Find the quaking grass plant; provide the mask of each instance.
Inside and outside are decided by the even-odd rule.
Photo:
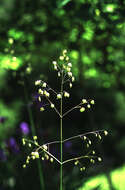
[[[63,110],[63,102],[65,98],[70,98],[70,93],[65,90],[66,86],[67,83],[70,89],[71,87],[72,89],[72,85],[75,80],[75,78],[72,73],[72,65],[67,54],[67,50],[63,50],[62,54],[59,58],[58,64],[55,60],[52,62],[54,70],[58,73],[57,74],[60,79],[60,89],[61,90],[57,91],[56,90],[51,88],[45,81],[39,80],[35,81],[35,86],[39,87],[38,88],[38,95],[39,93],[38,99],[41,103],[43,99],[46,100],[46,104],[43,105],[45,106],[40,107],[40,111],[43,112],[46,108],[48,106],[55,111],[59,118],[60,122],[60,140],[58,141],[48,142],[41,145],[38,143],[37,136],[33,136],[33,140],[29,140],[24,138],[22,139],[23,145],[27,144],[30,147],[34,147],[31,145],[35,145],[35,147],[27,157],[26,160],[25,164],[23,164],[23,168],[27,168],[26,167],[30,162],[32,160],[38,159],[45,160],[45,159],[51,162],[56,161],[60,166],[60,190],[63,190],[63,168],[64,164],[71,162],[74,162],[75,165],[79,166],[81,172],[85,170],[85,166],[82,165],[81,160],[86,159],[88,159],[91,163],[95,163],[96,159],[98,161],[102,161],[101,157],[96,156],[94,150],[89,151],[88,153],[80,156],[70,158],[70,159],[63,160],[63,144],[66,142],[71,141],[78,138],[82,140],[81,143],[86,142],[87,149],[90,145],[91,147],[92,142],[89,137],[89,135],[94,135],[101,140],[102,136],[102,132],[104,136],[105,135],[109,134],[106,130],[102,130],[94,131],[76,135],[68,138],[66,140],[63,136],[63,120],[69,113],[75,109],[77,109],[81,112],[85,112],[87,110],[85,109],[90,109],[94,104],[95,103],[93,99],[86,100],[88,99],[83,98],[79,104],[73,107],[65,112]],[[60,159],[59,159],[54,155],[50,151],[50,146],[56,144],[60,144]],[[55,98],[53,102],[53,94],[56,99]],[[57,104],[59,104],[59,109],[57,105]]]

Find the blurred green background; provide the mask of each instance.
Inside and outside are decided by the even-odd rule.
[[[67,49],[70,60],[73,66],[73,74],[77,78],[71,90],[71,101],[67,101],[64,106],[69,106],[78,104],[82,98],[91,98],[95,100],[95,106],[90,110],[82,114],[77,111],[71,112],[64,123],[63,136],[66,138],[88,131],[106,129],[110,134],[106,137],[102,138],[101,142],[94,141],[94,146],[98,155],[104,160],[100,163],[92,164],[86,166],[86,171],[82,172],[71,163],[64,166],[64,190],[123,190],[125,185],[124,179],[125,173],[125,137],[124,133],[125,121],[125,21],[125,0],[48,0],[50,1],[42,0],[25,0],[21,1],[15,0],[0,0],[0,190],[17,190],[33,189],[46,190],[59,188],[59,166],[55,163],[51,164],[47,162],[37,161],[32,162],[26,169],[21,168],[30,149],[22,146],[21,140],[23,136],[30,138],[36,133],[41,143],[59,139],[59,123],[55,113],[49,110],[42,113],[39,112],[39,105],[37,101],[37,91],[34,85],[35,80],[42,79],[48,82],[52,87],[56,88],[58,80],[55,73],[52,69],[52,61],[57,60],[63,49]],[[71,144],[67,144],[64,148],[66,155],[71,153],[74,155],[77,150],[81,151],[81,147],[78,143],[76,150]]]

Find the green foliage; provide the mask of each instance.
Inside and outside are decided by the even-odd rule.
[[[61,8],[68,4],[71,0],[59,0],[58,2],[57,0],[57,4],[58,8]]]
[[[0,68],[0,82],[1,80],[0,87],[1,91],[2,89],[3,88],[6,86],[6,81],[7,71],[4,69]]]
[[[120,92],[117,92],[116,96],[116,100],[117,110],[116,115],[118,122],[125,124],[125,119],[124,115],[125,111],[125,106],[124,101],[125,103],[125,97],[124,93]]]
[[[22,62],[21,58],[18,58],[11,55],[2,55],[1,53],[0,58],[0,68],[7,69],[17,70],[20,66],[21,68]],[[4,73],[4,70],[3,71]]]
[[[10,37],[14,39],[15,40],[22,40],[24,37],[24,32],[15,30],[16,29],[10,29],[8,32],[8,37]]]
[[[5,139],[7,135],[8,136],[12,134],[13,134],[15,128],[17,123],[18,123],[19,119],[19,111],[21,104],[18,100],[18,102],[15,101],[12,105],[11,103],[8,107],[5,103],[4,104],[1,100],[0,103],[0,116],[4,117],[5,119],[5,123],[3,124],[0,123],[0,140]]]
[[[84,186],[78,189],[81,190],[93,190],[91,189],[97,188],[99,190],[110,190],[111,188],[114,189],[120,190],[124,189],[125,184],[124,180],[125,170],[125,166],[123,165],[122,167],[115,170],[114,170],[107,175],[103,174],[101,174],[97,176],[91,178],[83,185]],[[110,185],[109,184],[109,180],[111,180]],[[111,179],[108,178],[110,177]]]
[[[104,176],[106,175],[99,175],[99,176],[91,178],[92,179],[88,179],[90,180],[84,184],[86,185],[82,185],[84,186],[78,189],[81,190],[92,190],[93,188],[97,188],[99,190],[106,190],[104,189],[109,190],[109,184],[106,177]]]

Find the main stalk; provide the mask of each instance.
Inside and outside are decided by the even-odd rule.
[[[63,112],[62,108],[63,106],[63,102],[62,98],[63,94],[63,72],[62,72],[61,87],[61,93],[60,108],[60,151],[61,155],[60,159],[61,163],[60,168],[60,190],[63,190],[63,170],[62,172],[63,168],[62,169],[63,165],[62,167],[63,157],[63,147],[62,149],[63,143],[62,145],[63,140],[63,136],[62,132],[63,124],[62,125],[63,115],[62,117],[63,113],[61,112]]]

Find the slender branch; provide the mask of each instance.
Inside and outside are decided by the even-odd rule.
[[[65,84],[65,83],[70,81],[71,80],[67,79],[65,80],[64,80],[63,84]]]
[[[98,156],[92,156],[84,155],[86,156],[81,156],[69,159],[62,162],[62,165],[69,162],[79,160],[85,158],[94,158]]]
[[[53,107],[55,108],[53,108],[59,116],[60,118],[61,116],[59,112],[55,106]],[[48,97],[45,98],[49,101],[50,104],[52,104],[52,103]]]
[[[49,87],[49,91],[50,90],[56,94],[57,96],[58,93],[53,89]]]
[[[57,92],[53,89],[47,84],[48,91],[49,90],[50,90],[55,94],[57,95]],[[40,81],[44,83],[44,81],[42,80]],[[42,87],[42,86],[41,85],[41,87]]]
[[[67,72],[66,71],[63,78],[64,80],[63,79],[63,84],[64,84],[69,81],[71,81],[69,80],[73,77],[69,77],[67,74]],[[65,78],[68,77],[67,79]]]
[[[45,152],[46,153],[58,162],[61,166],[66,163],[69,162],[76,160],[79,160],[83,158],[91,158],[89,157],[93,158],[94,156],[94,158],[98,156],[89,155],[91,151],[89,151],[87,155],[77,157],[69,159],[64,161],[60,161],[52,154],[41,146],[39,147],[34,151],[37,151],[38,152],[41,148],[42,150],[43,151],[39,153]]]
[[[63,76],[63,84],[66,83],[69,79],[66,79],[67,73],[65,71]],[[66,80],[65,79],[66,79]]]
[[[53,144],[60,143],[60,141],[54,141],[50,142],[43,145],[49,145]]]
[[[31,143],[36,145],[36,146],[40,146],[36,144],[34,142],[34,141],[29,139],[23,138],[24,140]]]
[[[72,108],[63,114],[63,117],[67,115],[68,113],[77,108],[78,108],[81,103],[76,106]]]
[[[57,66],[58,67],[60,72],[62,72],[62,69],[59,65],[58,63]]]
[[[79,160],[83,158],[88,158],[88,156],[79,156],[81,157],[77,157],[66,160],[61,163],[64,164],[68,162],[74,161],[75,160]]]
[[[61,165],[62,163],[52,154],[41,146],[40,147],[36,149],[36,151],[40,151],[38,150],[41,149],[54,159]]]
[[[79,138],[80,136],[80,138],[86,135],[91,134],[96,134],[100,132],[103,132],[105,130],[98,130],[96,131],[88,132],[74,136],[70,137],[66,139],[62,140],[62,144],[63,143],[67,141],[72,140],[76,138]],[[61,141],[53,141],[51,142],[45,143],[42,145],[41,146],[45,145],[49,145],[59,143],[61,143]],[[30,142],[33,144],[34,144],[34,141],[28,139],[28,141],[25,137],[24,139],[25,141]],[[38,146],[40,145],[35,145]]]
[[[97,130],[99,131],[86,132],[86,133],[74,136],[63,140],[63,143],[70,140],[80,137],[80,138],[86,135],[91,134],[96,134],[105,130]]]

